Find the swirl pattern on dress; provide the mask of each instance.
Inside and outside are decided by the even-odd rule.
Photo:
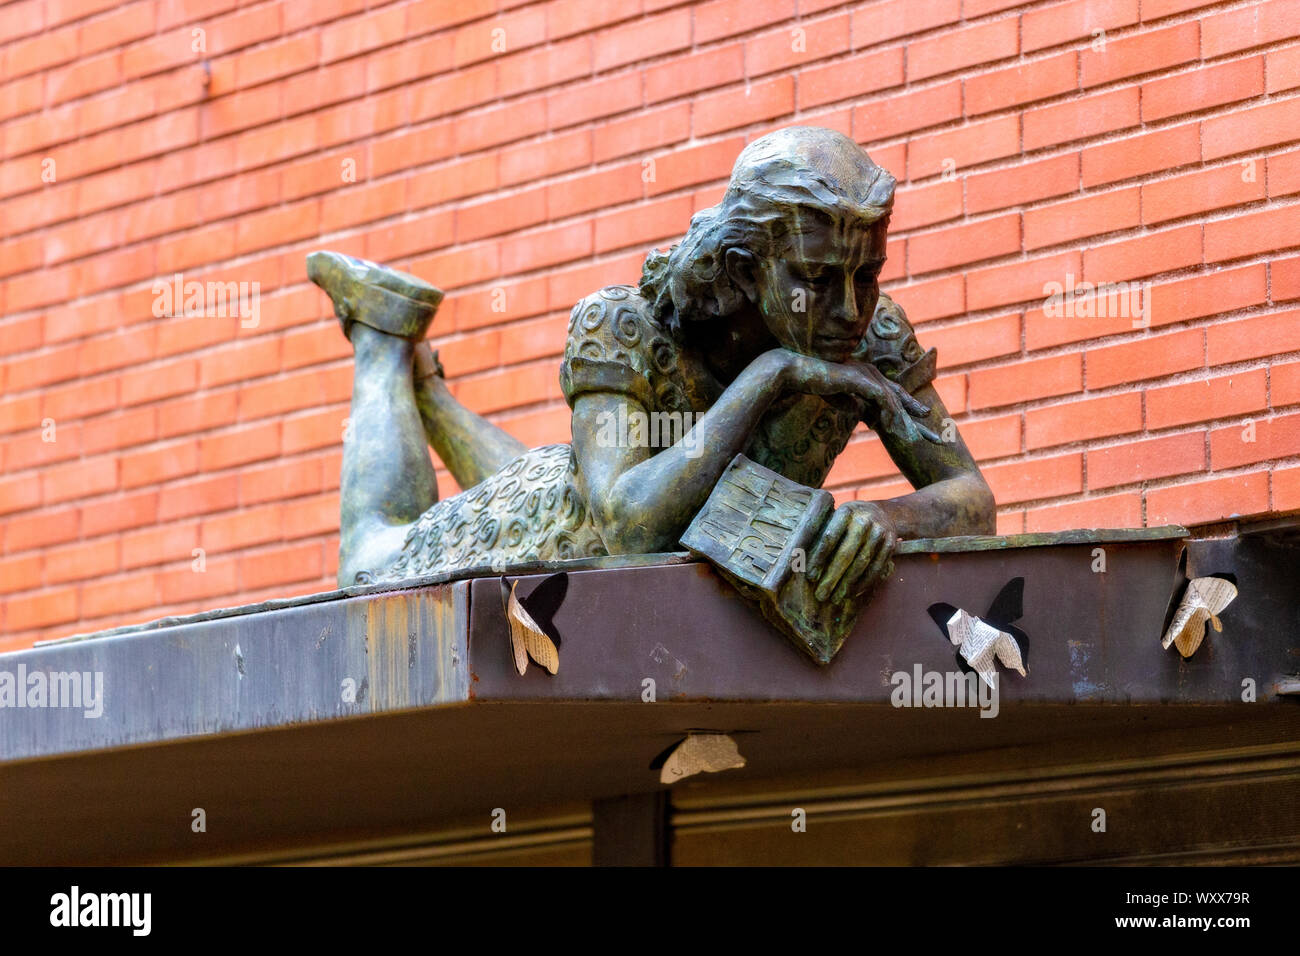
[[[607,551],[584,500],[574,486],[574,465],[571,446],[557,443],[533,449],[517,457],[480,484],[434,505],[411,526],[398,558],[383,569],[363,574],[368,583],[389,582],[466,568],[605,555]]]
[[[571,313],[565,350],[561,365],[560,377],[562,390],[569,404],[588,385],[574,369],[572,359],[579,358],[596,363],[606,363],[630,371],[645,381],[658,407],[646,411],[690,411],[679,363],[679,346],[653,318],[648,304],[633,286],[610,286],[588,296],[575,305]],[[602,384],[602,390],[609,390],[607,379]]]

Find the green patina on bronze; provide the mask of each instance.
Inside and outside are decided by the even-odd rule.
[[[648,256],[639,286],[608,286],[577,303],[571,317],[559,378],[572,414],[572,444],[529,449],[454,399],[424,338],[443,294],[420,279],[336,253],[318,252],[308,258],[309,276],[331,296],[356,354],[352,412],[344,447],[339,585],[396,581],[463,569],[674,550],[736,456],[807,488],[819,488],[859,422],[872,427],[915,492],[888,500],[847,502],[820,522],[803,557],[770,556],[795,563],[798,599],[773,599],[789,631],[810,646],[837,647],[859,604],[887,571],[898,540],[993,533],[995,512],[992,494],[933,386],[936,355],[921,348],[901,308],[878,290],[895,183],[853,140],[828,129],[794,126],[760,138],[741,151],[721,204],[696,214],[680,244]],[[439,502],[429,444],[466,491]],[[685,432],[667,443],[624,425],[682,423]],[[709,558],[733,574],[718,543]]]

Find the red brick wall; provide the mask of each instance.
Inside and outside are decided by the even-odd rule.
[[[434,330],[457,394],[531,444],[568,437],[556,372],[569,307],[601,284],[635,280],[645,250],[678,236],[693,211],[713,203],[743,142],[792,121],[848,131],[901,181],[886,283],[941,355],[940,389],[995,488],[1003,531],[1200,522],[1300,508],[1300,25],[1300,0],[1207,3],[1196,0],[876,0],[598,0],[358,2],[354,0],[21,0],[0,6],[0,614],[0,650],[58,634],[330,587],[335,569],[340,443],[350,390],[349,349],[303,269],[306,252],[325,246],[401,265],[449,290]],[[260,282],[260,324],[242,329],[238,318],[154,318],[154,279],[179,272],[189,279]],[[1046,282],[1150,280],[1150,328],[1133,329],[1131,319],[1049,318],[1043,308]],[[905,488],[872,436],[849,447],[831,478],[839,497],[894,495]],[[192,571],[193,549],[204,549],[206,572]]]

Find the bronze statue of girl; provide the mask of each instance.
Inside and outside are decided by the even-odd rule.
[[[309,276],[331,296],[356,355],[351,422],[344,448],[339,583],[343,586],[526,561],[671,550],[738,452],[809,488],[819,487],[859,421],[873,427],[915,492],[885,501],[849,501],[833,512],[807,559],[818,601],[839,602],[863,592],[887,571],[895,542],[901,538],[993,533],[993,497],[933,387],[935,353],[922,351],[901,309],[878,290],[895,183],[854,141],[832,130],[795,126],[758,138],[741,152],[722,203],[695,215],[684,239],[666,253],[651,252],[638,287],[613,286],[589,295],[573,308],[559,377],[572,412],[572,444],[529,449],[452,398],[424,336],[442,293],[417,278],[339,254],[320,252],[308,257]],[[694,426],[687,438],[662,448],[609,428],[609,422],[677,413]],[[440,503],[426,443],[431,445],[465,491]]]

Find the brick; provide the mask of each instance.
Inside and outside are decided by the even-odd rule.
[[[1133,492],[1112,495],[1089,497],[1076,502],[1040,508],[1029,508],[1025,514],[1025,532],[1037,533],[1078,529],[1142,528],[1142,496]]]
[[[258,467],[250,467],[241,470],[239,500],[245,506],[262,502],[288,499],[317,492],[322,488],[320,459],[314,458],[298,458]]]
[[[1271,0],[1235,10],[1205,17],[1202,21],[1202,56],[1207,59],[1293,37],[1295,24],[1300,21],[1300,2],[1296,0]]]
[[[547,200],[548,192],[547,188],[538,188],[491,199],[462,207],[456,211],[455,228],[457,242],[470,242],[490,236],[516,231],[545,222],[548,218]],[[640,191],[639,175],[635,175],[638,195]],[[558,219],[565,214],[557,212],[553,216]]]
[[[911,0],[885,0],[881,2],[863,6],[854,11],[852,22],[853,47],[857,49],[899,37],[922,32],[959,20],[962,15],[960,0],[934,0],[920,5]]]
[[[1148,225],[1229,207],[1247,204],[1265,198],[1265,183],[1257,177],[1253,182],[1247,180],[1240,165],[1231,165],[1195,172],[1142,185],[1142,219]]]
[[[554,363],[549,361],[525,366],[516,366],[505,371],[462,380],[456,383],[455,396],[465,405],[479,415],[560,397],[558,378],[554,371]]]
[[[81,518],[81,530],[84,538],[152,524],[156,520],[157,506],[157,494],[154,490],[130,494],[120,494],[112,498],[111,503],[92,503],[83,510]]]
[[[698,137],[743,126],[785,115],[794,112],[794,81],[792,77],[785,76],[746,85],[742,88],[704,96],[695,100],[693,117],[694,131]]]
[[[126,489],[165,482],[180,477],[198,473],[198,446],[196,441],[183,441],[124,455],[121,459],[121,486]]]
[[[115,490],[118,486],[118,472],[117,461],[109,457],[100,457],[81,461],[66,463],[57,467],[47,468],[41,476],[42,501],[47,504],[93,496]]]
[[[43,398],[40,393],[32,393],[0,401],[0,432],[21,431],[39,427],[42,419],[41,407]]]
[[[1014,213],[959,226],[948,226],[932,232],[916,234],[909,238],[909,272],[914,275],[944,269],[971,262],[991,259],[1020,252],[1020,215]]]
[[[981,461],[1017,455],[1021,452],[1022,440],[1022,415],[1013,414],[991,418],[963,421],[960,425],[960,435],[975,458]]]
[[[966,115],[972,116],[1047,99],[1076,90],[1078,86],[1078,55],[1073,50],[1042,59],[996,71],[980,74],[965,81],[965,97]]]
[[[1191,329],[1164,335],[1146,336],[1133,341],[1111,346],[1089,349],[1086,354],[1086,380],[1088,388],[1097,389],[1132,383],[1204,367],[1205,348],[1202,329]]]
[[[962,184],[958,179],[930,183],[923,186],[899,189],[896,193],[894,207],[890,220],[890,230],[896,233],[960,217],[962,213]]]
[[[1019,52],[1019,24],[1015,18],[1004,18],[962,28],[910,43],[908,50],[907,74],[909,82],[951,72],[976,65],[982,65],[1016,56]]]
[[[288,540],[331,533],[338,528],[340,517],[340,498],[338,492],[287,504],[284,508],[284,536]]]
[[[1085,188],[1126,179],[1158,171],[1171,170],[1200,160],[1200,142],[1197,124],[1193,123],[1143,134],[1093,147],[1083,152],[1082,179]]]
[[[1274,468],[1272,475],[1272,489],[1274,509],[1279,513],[1300,510],[1300,467]]]
[[[697,44],[704,44],[721,38],[735,35],[792,18],[795,14],[795,0],[715,0],[711,2],[699,4],[694,9],[694,39]]]
[[[1252,98],[1264,92],[1264,57],[1254,58],[1206,66],[1199,66],[1178,75],[1153,79],[1141,85],[1142,117],[1146,123],[1207,109]]]
[[[25,511],[40,504],[40,481],[33,475],[20,475],[16,477],[0,477],[0,515],[13,514],[14,511]]]
[[[49,510],[32,511],[39,506],[40,483],[33,475],[0,482],[0,513],[11,512],[6,519],[5,551],[10,554],[78,538],[80,523],[80,509],[75,507]],[[14,515],[17,510],[26,513]]]
[[[1082,358],[1077,353],[1023,361],[1011,369],[1004,367],[978,369],[971,372],[969,378],[969,398],[971,409],[977,409],[1011,405],[1043,398],[1074,393],[1082,390]]]
[[[800,71],[798,78],[798,100],[801,110],[842,100],[855,98],[902,84],[904,80],[903,51],[901,47],[891,49],[872,51],[820,66],[809,66]]]
[[[232,390],[222,392],[202,394],[157,404],[159,437],[164,439],[199,433],[234,423],[238,418],[239,394]]]
[[[1080,157],[1076,152],[1036,161],[1010,168],[966,176],[966,206],[968,214],[976,214],[1076,192],[1079,188],[1080,170]]]
[[[43,559],[41,554],[30,554],[0,560],[0,594],[7,594],[38,589],[41,585]]]
[[[1266,407],[1266,370],[1258,369],[1253,371],[1220,376],[1203,380],[1149,389],[1146,394],[1148,428],[1157,429],[1182,424],[1204,422],[1257,412]]]
[[[1284,364],[1273,364],[1271,374],[1271,392],[1273,406],[1278,407],[1300,403],[1300,361]]]
[[[1084,253],[1084,275],[1092,283],[1115,283],[1159,274],[1198,264],[1202,261],[1201,230],[1200,225],[1190,225],[1140,237],[1086,249]]]
[[[236,551],[250,546],[281,540],[283,533],[284,507],[279,502],[257,507],[248,507],[236,512],[214,516],[204,519],[200,524],[199,541],[207,553],[214,555]]]
[[[659,149],[666,145],[688,139],[690,135],[690,105],[685,103],[654,110],[640,111],[625,118],[604,123],[593,132],[592,150],[597,163],[614,158]]]
[[[736,157],[745,144],[742,138],[735,137],[701,146],[681,149],[654,157],[654,177],[646,186],[648,196],[653,196],[710,181],[724,179],[729,176]]]
[[[319,544],[312,544],[276,548],[243,556],[240,561],[240,572],[244,588],[267,587],[292,582],[319,579],[323,573],[322,553]]]
[[[961,313],[965,308],[965,284],[961,274],[913,283],[903,286],[892,286],[886,290],[896,301],[905,306],[908,317],[915,324]]]
[[[1031,450],[1139,431],[1142,427],[1142,396],[1135,392],[1092,398],[1028,410],[1025,415],[1025,446]]]
[[[87,422],[82,429],[82,450],[88,455],[98,454],[102,451],[116,451],[135,445],[143,445],[157,438],[157,412],[151,408],[139,408],[119,415],[105,415]]]
[[[564,218],[578,213],[640,199],[644,188],[641,163],[632,163],[617,167],[608,168],[594,174],[584,174],[548,186],[545,190],[545,207],[552,219]]]
[[[1202,128],[1203,154],[1206,160],[1262,149],[1300,138],[1300,97],[1270,103],[1222,116],[1206,118]]]
[[[853,123],[854,137],[860,142],[868,144],[884,141],[903,134],[947,123],[962,115],[962,91],[960,81],[955,80],[919,90],[882,97],[854,108]]]
[[[121,379],[121,402],[125,407],[191,391],[197,387],[197,361],[186,359],[165,364],[136,369],[124,373]]]
[[[558,3],[550,4],[546,14],[546,35],[553,39],[593,30],[641,14],[641,0],[611,0],[596,7],[583,0],[558,0]],[[474,0],[475,4],[490,10],[495,7],[491,0]],[[448,7],[446,0],[425,0],[425,4],[436,4],[440,7]],[[464,20],[470,20],[483,14],[475,13]]]
[[[1300,298],[1300,256],[1291,258],[1275,260],[1269,264],[1271,287],[1271,295],[1274,302],[1281,302]]]
[[[1218,262],[1265,253],[1271,254],[1283,249],[1300,246],[1300,216],[1296,216],[1294,206],[1249,213],[1240,213],[1232,217],[1207,223],[1205,227],[1205,261]]]
[[[1150,289],[1150,324],[1161,325],[1209,315],[1217,315],[1261,303],[1266,302],[1266,269],[1263,263],[1234,269],[1229,269],[1155,285]]]
[[[287,417],[283,422],[282,445],[282,453],[288,455],[307,450],[337,445],[341,445],[344,425],[347,415],[346,408],[322,410],[304,415]]]
[[[117,539],[99,539],[45,551],[45,584],[58,584],[102,576],[116,571],[119,566],[119,549]]]
[[[608,213],[597,217],[595,227],[595,252],[600,253],[636,244],[642,245],[680,235],[684,231],[692,212],[692,202],[690,196],[681,196],[631,207],[623,211]]]
[[[160,492],[158,521],[163,522],[230,509],[237,505],[238,475],[223,475],[210,478],[206,477],[164,486]]]
[[[1098,38],[1098,31],[1109,31],[1138,22],[1139,0],[1073,0],[1073,2],[1056,4],[1026,12],[1022,18],[1022,43],[1025,53],[1073,41],[1095,42]]]
[[[1210,435],[1211,467],[1217,470],[1300,455],[1300,413],[1254,419],[1211,430]]]
[[[982,470],[1000,506],[1077,494],[1083,490],[1081,453],[1041,458],[987,466]]]
[[[1220,521],[1229,518],[1260,514],[1268,511],[1268,471],[1250,473],[1192,482],[1146,491],[1147,522],[1149,526],[1168,524],[1192,525]]]
[[[500,164],[499,169],[500,182],[504,186],[537,180],[562,172],[588,165],[592,160],[592,133],[588,130],[578,130],[551,136],[543,140],[506,148],[499,151]],[[492,175],[497,176],[494,168]]]
[[[1026,250],[1032,250],[1135,227],[1140,224],[1140,188],[1136,187],[1097,194],[1027,210],[1024,214],[1024,241]]]
[[[501,246],[501,269],[508,274],[516,274],[568,261],[588,255],[592,252],[592,228],[588,222],[579,222],[571,225],[552,228],[506,239]]]
[[[1121,79],[1168,69],[1197,59],[1199,54],[1199,24],[1195,21],[1189,21],[1162,29],[1146,31],[1107,42],[1104,50],[1086,49],[1080,54],[1080,70],[1083,88],[1112,82]]]
[[[908,176],[913,180],[940,172],[954,164],[957,171],[994,159],[1016,154],[1020,149],[1019,116],[1008,116],[970,124],[953,130],[935,134],[910,144],[908,154]]]
[[[184,601],[205,601],[221,595],[234,594],[239,588],[238,563],[234,558],[206,561],[203,572],[195,571],[188,561],[183,567],[159,571],[157,579],[162,603],[178,603]]]
[[[1051,283],[1060,284],[1070,276],[1082,274],[1082,258],[1078,252],[1070,251],[1039,259],[1027,260],[972,271],[966,275],[966,307],[975,310],[997,307],[1020,302],[1040,302],[1045,300]]]
[[[1270,51],[1265,58],[1266,88],[1268,93],[1272,94],[1300,87],[1300,44],[1278,50]]]
[[[243,428],[217,435],[204,437],[200,441],[200,467],[204,473],[275,457],[280,452],[280,422],[274,421]]]
[[[1000,509],[996,517],[995,532],[999,535],[1008,535],[1024,533],[1025,528],[1025,511]]]
[[[1208,362],[1212,366],[1251,360],[1300,350],[1300,311],[1292,311],[1243,319],[1231,322],[1216,322],[1207,328]]]
[[[1101,489],[1144,482],[1178,475],[1199,473],[1206,469],[1205,434],[1199,431],[1139,440],[1133,438],[1121,444],[1100,448],[1090,448],[1087,453],[1087,475],[1089,489]]]
[[[41,628],[76,620],[79,616],[77,587],[65,587],[27,595],[15,596],[8,599],[5,606],[5,625],[9,632],[35,628]]]
[[[640,73],[633,72],[620,74],[575,86],[568,86],[547,96],[545,114],[535,106],[529,106],[530,119],[539,115],[549,120],[550,129],[555,130],[630,110],[642,106],[642,83]],[[504,122],[501,118],[495,118],[490,123]]]
[[[142,610],[156,605],[158,600],[158,589],[156,576],[152,571],[140,574],[115,576],[106,580],[87,583],[81,588],[81,614],[83,618],[91,619],[117,613]]]
[[[592,41],[590,37],[578,37],[572,40],[535,50],[527,51],[500,59],[497,64],[497,90],[501,96],[511,96],[551,86],[590,75],[592,71]]]
[[[600,72],[644,59],[648,59],[690,46],[692,26],[690,9],[673,11],[656,17],[637,20],[626,25],[602,31],[594,51],[594,70]]]
[[[1268,195],[1275,198],[1300,192],[1300,150],[1268,156],[1266,160]],[[1237,167],[1243,175],[1250,169],[1257,169],[1258,160],[1243,160]]]
[[[408,181],[408,203],[413,210],[488,191],[497,186],[497,165],[493,156],[485,156],[454,161],[422,172]]]

